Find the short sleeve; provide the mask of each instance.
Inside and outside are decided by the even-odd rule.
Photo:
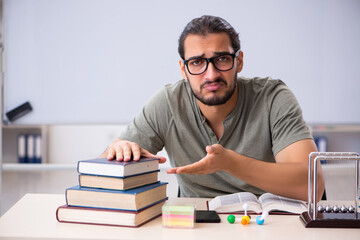
[[[270,120],[272,139],[272,148],[274,155],[286,147],[295,142],[300,140],[312,138],[310,131],[304,120],[302,115],[302,111],[298,102],[295,96],[291,91],[282,81],[278,80],[278,84],[275,84],[271,91],[269,95],[268,101],[268,105],[270,114]]]

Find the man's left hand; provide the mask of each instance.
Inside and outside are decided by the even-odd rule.
[[[204,175],[214,173],[218,171],[224,171],[228,168],[230,157],[232,151],[228,149],[225,149],[222,145],[218,144],[213,144],[215,145],[207,146],[206,149],[207,155],[196,163],[190,164],[185,166],[172,168],[167,170],[167,174],[197,174]]]

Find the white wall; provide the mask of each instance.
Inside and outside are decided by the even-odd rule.
[[[360,109],[357,105],[360,100],[359,87],[360,63],[360,0],[222,0],[184,0],[180,1],[150,0],[117,1],[113,0],[74,0],[70,1],[56,0],[4,0],[3,35],[6,65],[4,71],[5,85],[4,108],[8,111],[26,101],[31,101],[34,111],[15,122],[19,124],[81,124],[128,123],[141,108],[146,100],[156,91],[165,84],[180,80],[181,76],[178,63],[177,40],[186,23],[193,18],[206,14],[221,16],[229,21],[240,34],[244,56],[244,68],[241,74],[247,77],[264,77],[281,78],[294,91],[304,111],[305,120],[310,122],[337,123],[360,123]],[[110,114],[116,109],[116,114]]]
[[[55,125],[53,126],[49,126],[48,137],[48,153],[49,161],[55,163],[68,163],[77,162],[78,160],[96,158],[103,152],[110,143],[117,138],[124,127],[124,125]]]

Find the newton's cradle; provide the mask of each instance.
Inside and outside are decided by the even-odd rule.
[[[309,155],[308,182],[308,211],[301,214],[299,219],[302,221],[306,228],[360,228],[359,198],[359,165],[360,157],[358,153],[352,152],[314,152]],[[355,196],[354,205],[347,206],[343,205],[339,206],[332,206],[328,205],[326,206],[318,205],[317,200],[317,170],[320,162],[325,160],[346,161],[350,160],[355,162]]]

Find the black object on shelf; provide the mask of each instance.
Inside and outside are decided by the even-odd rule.
[[[12,110],[7,112],[6,115],[9,121],[12,122],[18,119],[31,111],[32,111],[32,107],[30,103],[28,102],[26,102]]]

